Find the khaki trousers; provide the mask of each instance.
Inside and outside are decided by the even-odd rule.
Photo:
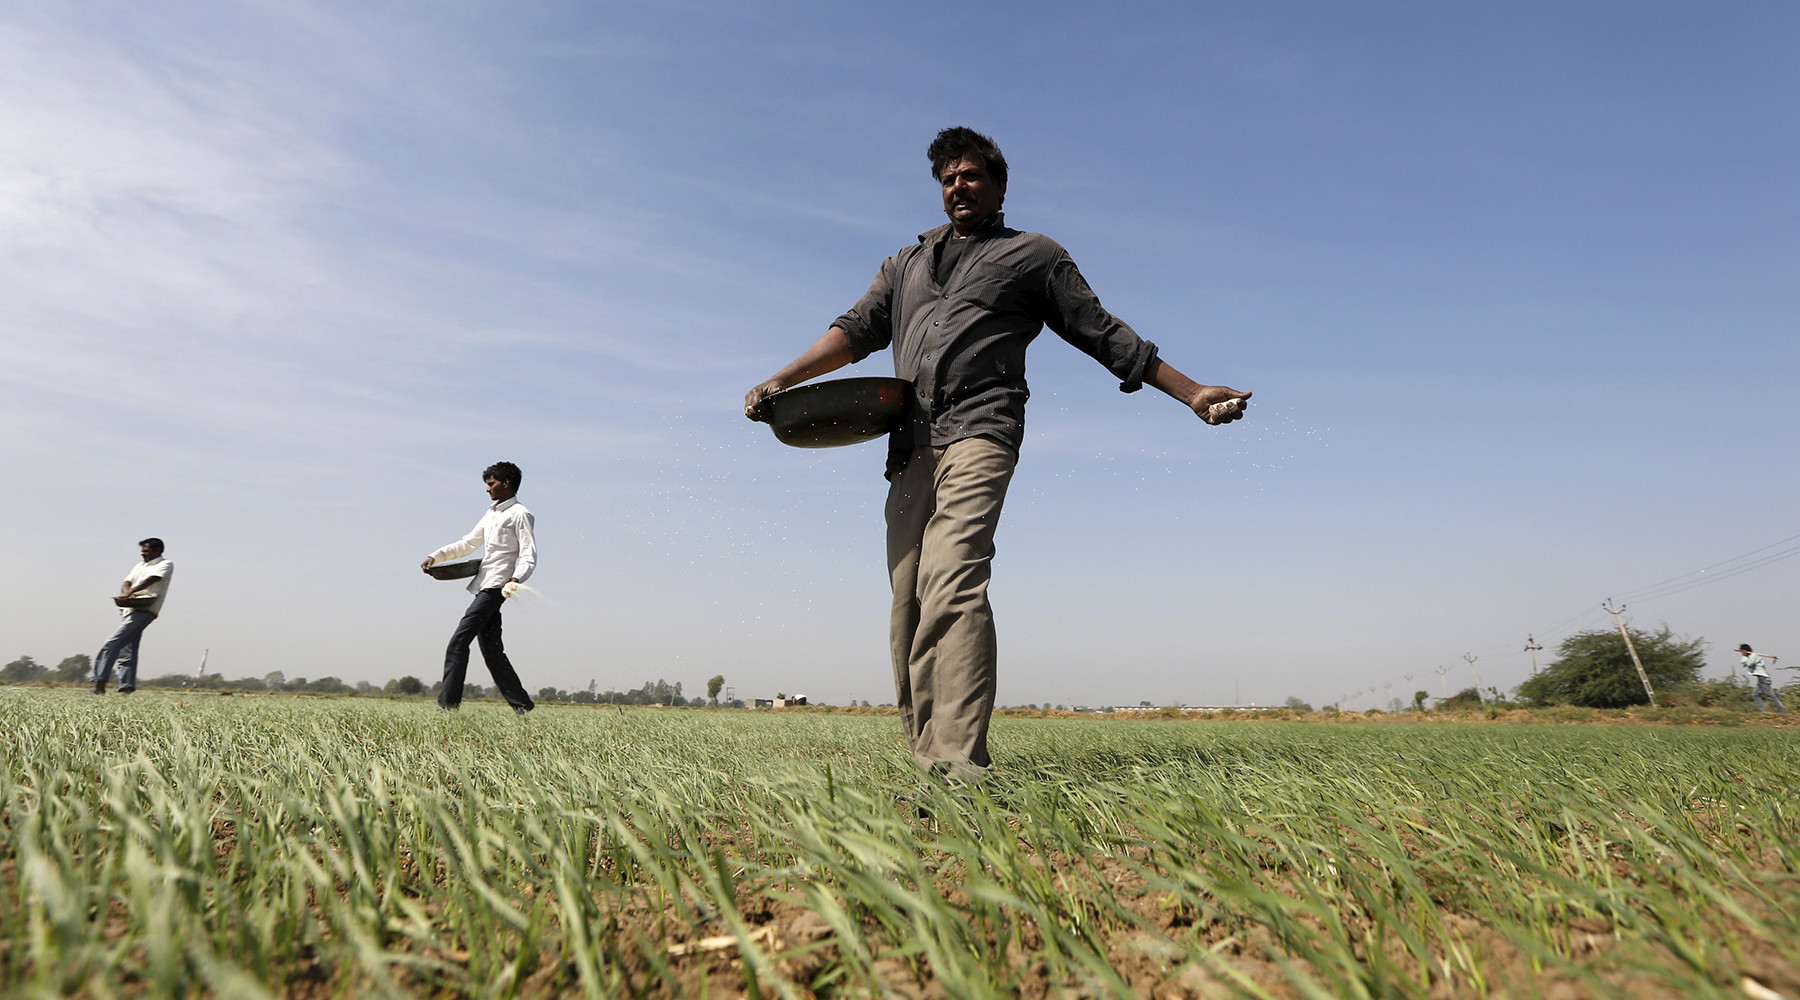
[[[892,479],[886,507],[888,565],[893,594],[890,641],[900,718],[916,763],[923,769],[946,773],[963,780],[980,780],[991,767],[986,741],[996,690],[997,637],[987,594],[998,518],[1018,457],[1013,449],[987,438],[967,438],[943,447],[915,447],[904,469]]]

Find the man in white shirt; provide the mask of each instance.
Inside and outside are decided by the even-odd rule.
[[[453,633],[447,649],[439,705],[442,710],[456,709],[461,703],[472,640],[478,641],[484,660],[500,693],[520,716],[535,707],[503,649],[501,605],[535,570],[534,516],[515,498],[523,474],[516,464],[501,461],[482,471],[491,505],[468,535],[431,553],[420,566],[426,573],[435,562],[463,557],[483,547],[479,569],[467,588],[476,596]]]
[[[141,561],[130,571],[113,601],[120,611],[121,623],[94,659],[92,668],[93,692],[98,695],[104,694],[107,682],[116,664],[119,674],[118,694],[130,694],[135,690],[138,670],[138,651],[143,631],[160,613],[172,575],[172,562],[164,557],[164,542],[152,536],[139,542]]]
[[[1769,711],[1764,701],[1765,696],[1773,701],[1778,711],[1787,714],[1783,703],[1775,692],[1767,669],[1765,657],[1755,653],[1750,645],[1746,643],[1739,646],[1738,650],[1742,655],[1741,664],[1750,674],[1754,682],[1752,694],[1753,700],[1761,712]],[[1770,655],[1767,659],[1777,659]]]

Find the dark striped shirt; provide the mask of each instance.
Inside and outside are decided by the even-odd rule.
[[[1022,443],[1025,404],[1029,396],[1025,375],[1025,350],[1044,326],[1092,357],[1120,379],[1122,392],[1138,390],[1158,349],[1104,309],[1065,250],[1049,237],[1008,228],[998,213],[950,257],[951,266],[938,273],[939,245],[952,236],[949,223],[931,231],[883,262],[867,293],[833,324],[845,332],[856,361],[892,344],[896,376],[914,382],[913,408],[890,441],[889,476],[916,446],[943,446],[966,437],[987,436],[1017,450]]]

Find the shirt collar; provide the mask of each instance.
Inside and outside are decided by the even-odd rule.
[[[518,502],[516,495],[502,501],[496,501],[490,505],[490,510],[495,511],[502,511],[507,509]]]
[[[1004,227],[1004,212],[998,211],[970,234],[970,238],[988,235]],[[921,234],[917,237],[921,243],[935,243],[949,238],[953,232],[953,223],[947,223]]]

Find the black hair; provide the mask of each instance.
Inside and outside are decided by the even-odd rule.
[[[484,481],[490,478],[508,484],[516,491],[522,482],[522,472],[516,464],[509,462],[502,461],[489,466],[483,471],[482,476]]]
[[[1744,652],[1753,652],[1752,648],[1749,644],[1745,643],[1739,646],[1737,650]]]
[[[989,174],[1003,191],[1007,184],[1007,162],[997,144],[989,137],[962,126],[942,129],[928,148],[927,154],[931,162],[933,180],[941,180],[944,169],[951,163],[963,157],[972,155],[980,158]]]
[[[152,547],[157,551],[163,551],[165,547],[163,540],[156,537],[150,537],[142,540],[138,543],[141,547],[147,545]]]

